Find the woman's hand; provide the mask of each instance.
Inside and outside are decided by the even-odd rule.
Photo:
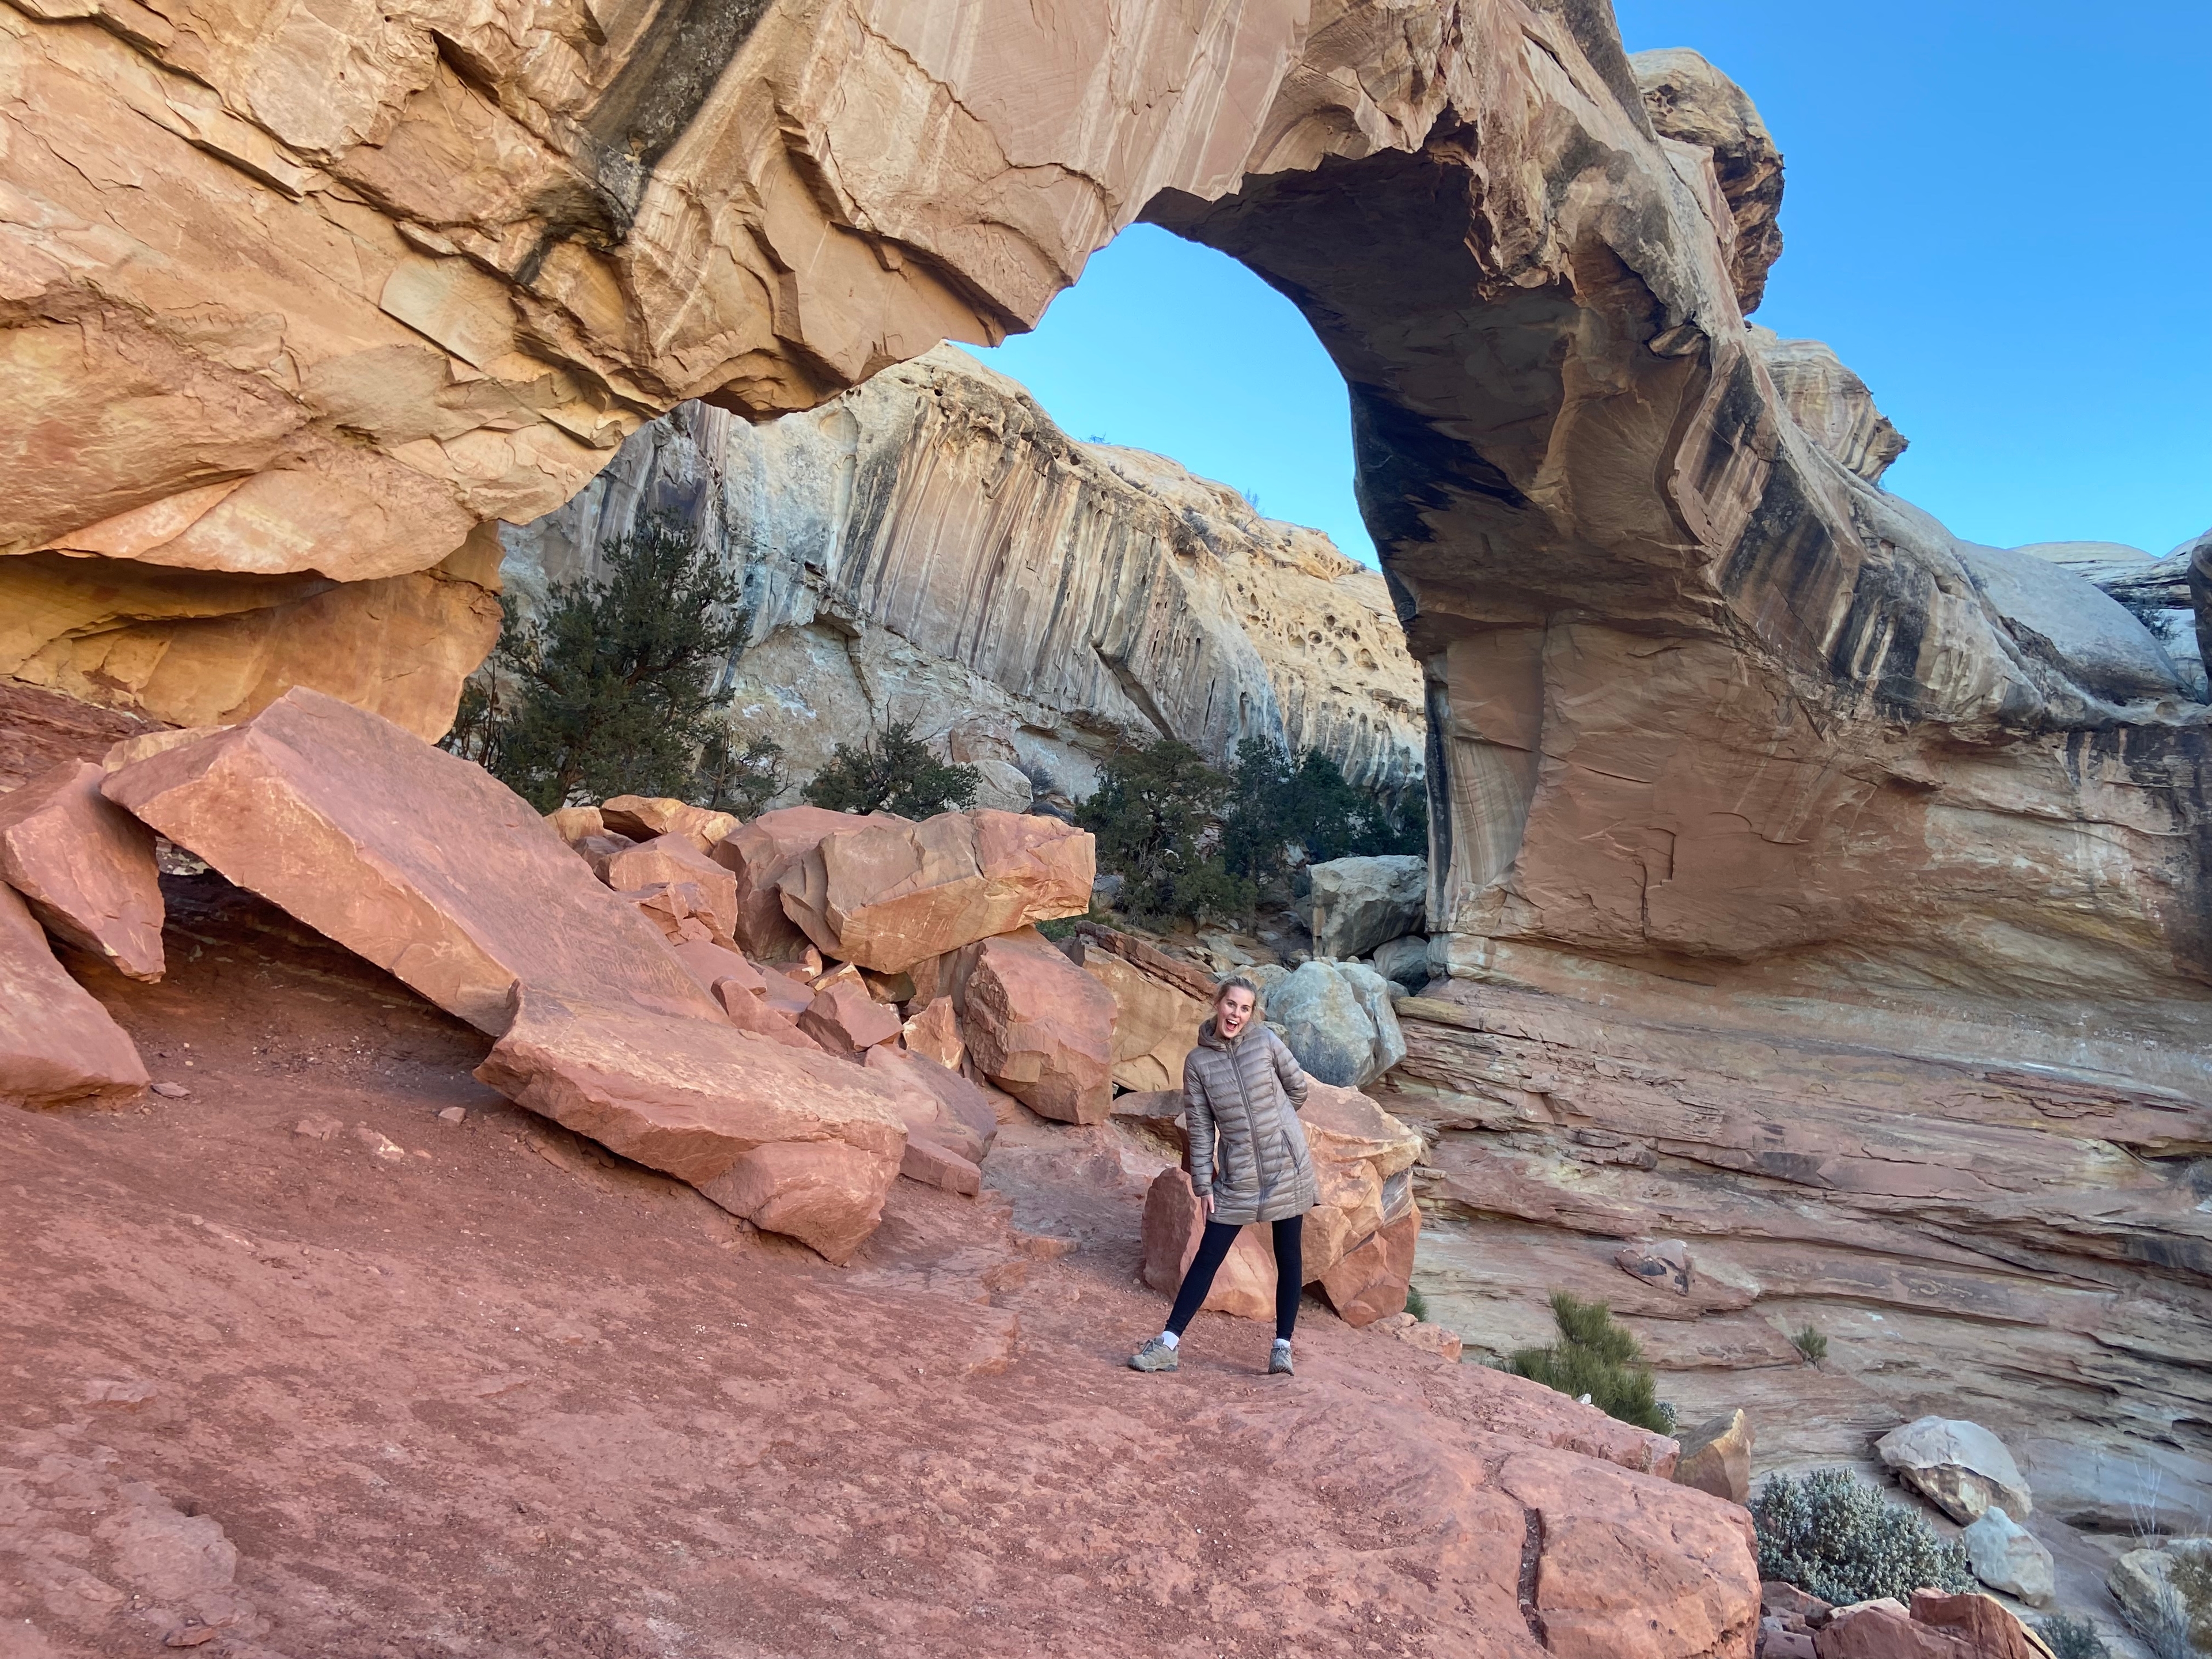
[[[1203,1197],[1202,1201],[1205,1213],[1209,1218],[1212,1216],[1214,1210],[1214,1200],[1212,1194],[1209,1193]]]

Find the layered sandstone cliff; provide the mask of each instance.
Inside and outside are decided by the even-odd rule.
[[[1320,532],[1261,518],[1237,495],[1154,454],[1071,441],[1017,384],[944,346],[813,410],[754,426],[693,403],[632,435],[608,469],[572,501],[532,525],[505,532],[507,581],[526,606],[550,581],[591,573],[602,544],[653,508],[678,513],[746,574],[755,642],[732,670],[739,721],[783,744],[794,781],[810,776],[835,745],[893,719],[1013,760],[1045,797],[1081,798],[1093,787],[1098,758],[1116,746],[1172,735],[1224,762],[1247,738],[1330,755],[1354,781],[1395,793],[1419,785],[1425,740],[1422,684],[1381,576],[1345,556]]]

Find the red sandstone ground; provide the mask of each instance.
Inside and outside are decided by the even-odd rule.
[[[161,1652],[165,1634],[235,1659],[878,1655],[1536,1654],[1520,1614],[1528,1517],[1502,1486],[1559,1479],[1674,1516],[1684,1490],[1497,1438],[1518,1419],[1552,1445],[1627,1446],[1618,1427],[1526,1386],[1445,1364],[1308,1304],[1297,1379],[1264,1378],[1265,1328],[1202,1316],[1177,1376],[1139,1377],[1120,1361],[1163,1314],[1137,1279],[1139,1185],[1115,1162],[1109,1132],[1017,1125],[998,1164],[1018,1194],[969,1201],[899,1182],[883,1229],[848,1270],[743,1227],[681,1184],[623,1163],[514,1109],[467,1075],[488,1041],[219,881],[171,881],[170,978],[145,987],[72,961],[137,1039],[155,1078],[191,1091],[119,1114],[0,1115],[5,1347],[0,1353],[0,1659]],[[212,1522],[237,1549],[234,1586],[207,1589],[222,1550]],[[325,1141],[295,1131],[312,1116],[343,1126]],[[1076,1242],[1065,1256],[1012,1225]]]

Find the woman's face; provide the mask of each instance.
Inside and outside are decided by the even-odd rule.
[[[1234,1038],[1244,1028],[1255,1012],[1255,999],[1249,991],[1241,987],[1232,987],[1224,993],[1216,1004],[1215,1024],[1217,1033],[1225,1038]]]

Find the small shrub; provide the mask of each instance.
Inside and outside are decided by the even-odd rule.
[[[2051,1650],[2055,1659],[2109,1659],[2109,1651],[2092,1621],[2054,1614],[2038,1622],[2033,1628],[2036,1634]]]
[[[1419,1321],[1427,1323],[1430,1320],[1430,1311],[1425,1296],[1418,1285],[1409,1285],[1403,1310]]]
[[[981,782],[981,772],[971,767],[939,761],[915,734],[912,720],[896,720],[870,734],[860,744],[837,744],[830,763],[805,787],[802,795],[809,804],[829,810],[860,814],[885,811],[917,821],[946,811],[972,807]]]
[[[2178,1596],[2185,1616],[2190,1640],[2202,1651],[2212,1655],[2212,1550],[2202,1548],[2173,1551],[2167,1580]]]
[[[1314,750],[1294,765],[1287,754],[1263,739],[1247,739],[1239,746],[1221,830],[1221,853],[1230,874],[1263,884],[1285,872],[1285,851],[1292,843],[1303,848],[1309,860],[1317,862],[1346,856],[1428,853],[1425,793],[1415,791],[1402,806],[1351,783],[1334,760]]]
[[[1919,1516],[1886,1501],[1881,1493],[1842,1468],[1813,1470],[1800,1480],[1779,1474],[1770,1477],[1752,1504],[1761,1578],[1783,1579],[1838,1606],[1887,1595],[1909,1604],[1913,1589],[1925,1587],[1958,1594],[1975,1588],[1962,1545],[1941,1540]]]
[[[765,737],[745,738],[733,727],[725,724],[714,731],[702,748],[697,774],[697,804],[747,819],[759,816],[789,785],[781,745]]]
[[[1551,1346],[1516,1350],[1504,1369],[1591,1404],[1617,1419],[1660,1433],[1672,1432],[1673,1418],[1659,1407],[1652,1371],[1640,1363],[1640,1352],[1632,1334],[1612,1320],[1607,1306],[1600,1302],[1583,1302],[1565,1291],[1554,1291],[1550,1301],[1561,1340]]]
[[[1817,1366],[1826,1358],[1828,1349],[1828,1339],[1808,1323],[1790,1338],[1792,1345],[1808,1364]]]

